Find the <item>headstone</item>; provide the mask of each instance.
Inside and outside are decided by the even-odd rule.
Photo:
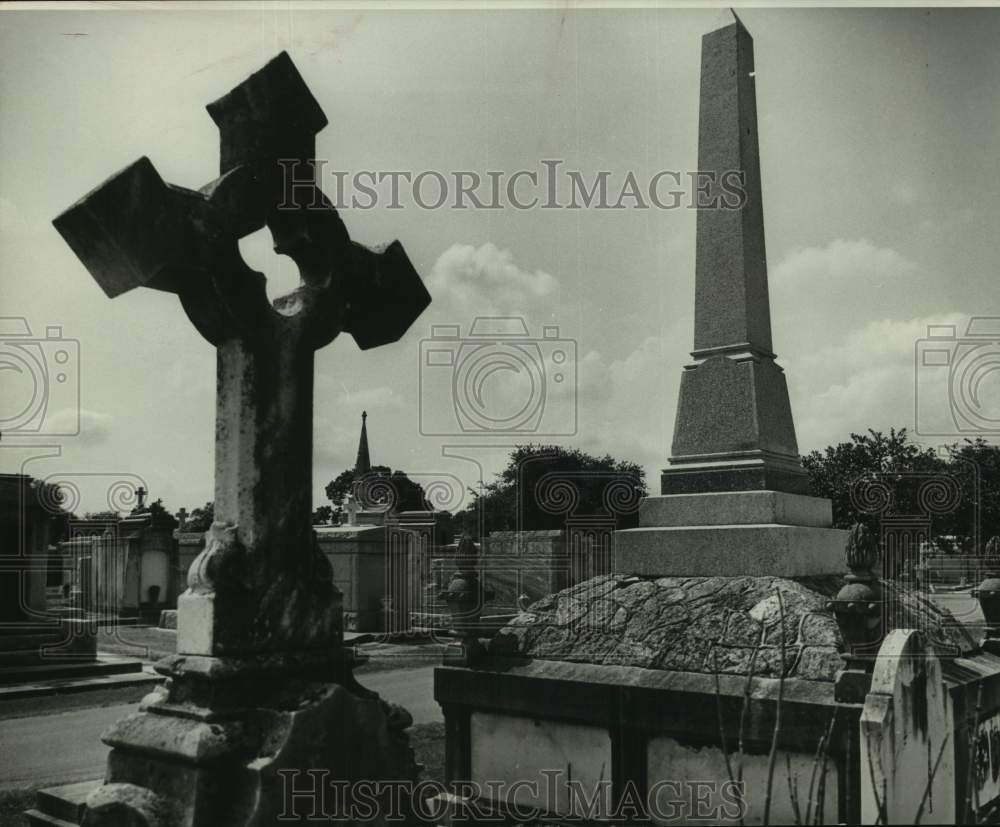
[[[207,108],[221,132],[221,177],[196,191],[164,183],[148,158],[133,163],[58,217],[54,224],[109,297],[142,285],[176,293],[188,318],[218,352],[214,519],[205,549],[192,564],[178,607],[177,655],[156,666],[170,681],[144,703],[142,711],[119,722],[104,738],[112,747],[105,784],[89,798],[85,824],[155,823],[163,825],[272,824],[283,807],[278,772],[324,768],[339,780],[413,777],[412,753],[398,734],[408,716],[390,714],[377,696],[354,694],[350,656],[343,646],[340,596],[312,528],[312,431],[314,352],[348,330],[363,350],[398,340],[431,300],[398,241],[378,253],[352,242],[342,221],[314,180],[315,136],[328,121],[285,52]],[[238,252],[238,239],[265,226],[271,231],[277,252],[290,256],[299,267],[303,285],[272,303],[266,297],[263,275],[248,268]]]
[[[862,824],[956,823],[956,744],[950,743],[955,731],[954,711],[939,658],[918,631],[898,629],[889,634],[879,650],[860,722],[863,749],[859,750]]]
[[[807,496],[809,480],[800,462],[785,378],[772,350],[757,134],[753,40],[735,13],[733,22],[704,36],[702,46],[698,164],[703,181],[697,217],[695,327],[693,360],[682,373],[670,464],[661,477],[661,496],[645,498],[639,509],[639,528],[617,532],[615,570],[637,574],[678,575],[768,575],[799,576],[836,573],[840,568],[845,532],[833,530],[831,501]],[[744,199],[731,193],[738,173]]]

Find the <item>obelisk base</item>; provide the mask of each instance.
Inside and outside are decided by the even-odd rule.
[[[671,464],[661,472],[661,493],[665,495],[678,494],[693,494],[707,492],[756,491],[780,491],[800,495],[809,494],[809,479],[800,462],[781,456],[770,455],[758,451],[739,454],[724,455],[692,461],[688,458],[670,460]]]
[[[694,352],[695,361],[685,367],[681,380],[671,457],[661,477],[661,494],[743,490],[774,490],[800,494],[809,493],[809,479],[800,462],[784,373],[771,354],[763,354],[741,345],[716,353]]]
[[[841,573],[847,531],[831,528],[831,505],[829,500],[776,491],[731,491],[714,493],[680,494],[646,498],[640,506],[640,527],[616,532],[613,569],[617,572],[653,576],[747,576],[770,575],[780,571],[786,577],[816,576]]]

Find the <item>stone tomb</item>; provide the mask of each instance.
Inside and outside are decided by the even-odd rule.
[[[319,546],[331,564],[334,582],[343,595],[344,624],[346,629],[359,632],[397,633],[411,631],[411,616],[424,610],[424,588],[429,581],[431,556],[435,548],[438,528],[434,511],[379,511],[370,509],[363,513],[369,522],[315,527]]]
[[[908,627],[890,631],[869,660],[861,692],[845,694],[843,652],[850,651],[828,606],[839,584],[832,577],[808,581],[774,577],[637,577],[609,576],[541,600],[489,642],[489,655],[474,668],[438,667],[435,693],[444,710],[448,735],[446,769],[459,794],[451,798],[453,822],[472,823],[490,811],[528,822],[540,815],[597,818],[650,816],[653,823],[762,823],[772,742],[777,745],[769,818],[770,824],[804,824],[807,811],[821,823],[914,823],[919,810],[923,823],[964,823],[967,801],[982,815],[999,812],[1000,661],[950,617],[917,595],[885,585],[889,615]],[[742,810],[729,784],[741,766],[745,785]]]
[[[113,618],[138,618],[145,622],[157,622],[161,611],[175,607],[178,596],[186,585],[186,568],[182,582],[177,577],[179,547],[174,531],[160,518],[147,510],[138,508],[123,518],[74,521],[71,525],[71,537],[58,545],[67,576],[65,583],[69,588],[70,605],[77,611],[109,621]]]

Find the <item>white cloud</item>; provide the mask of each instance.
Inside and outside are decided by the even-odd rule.
[[[800,449],[804,451],[844,440],[852,433],[872,428],[886,430],[890,427],[908,427],[913,431],[915,424],[915,385],[918,369],[915,364],[917,342],[927,336],[928,325],[954,325],[962,331],[966,318],[956,312],[907,320],[876,320],[847,332],[838,340],[820,344],[813,349],[791,354],[782,360],[787,368]]]
[[[870,321],[898,317],[901,295],[911,287],[920,271],[919,267],[894,250],[878,246],[867,240],[836,239],[823,247],[813,247],[795,250],[771,270],[770,282],[774,346],[779,354],[805,352],[842,337],[846,332]]]
[[[911,296],[914,283],[929,280],[919,265],[891,248],[881,247],[866,239],[836,239],[825,245],[795,250],[774,267],[770,279],[775,347],[786,370],[800,451],[807,451],[846,439],[852,431],[914,425],[914,355],[916,342],[927,334],[928,324],[963,324],[963,317],[950,310],[899,320],[903,297]]]
[[[539,315],[540,303],[555,295],[560,284],[554,276],[541,270],[527,270],[516,264],[510,251],[500,249],[490,241],[477,247],[456,243],[443,252],[434,265],[427,280],[428,288],[434,298],[433,310],[460,314],[455,321],[462,322],[476,316],[524,313],[528,307],[533,315]]]
[[[82,408],[79,412],[79,439],[84,443],[90,445],[98,445],[106,442],[112,433],[113,417],[104,413]],[[72,411],[60,411],[55,416],[70,415]]]
[[[866,239],[855,240],[835,239],[824,247],[799,248],[784,258],[773,271],[773,280],[779,284],[788,283],[811,288],[831,282],[844,287],[848,286],[858,289],[863,285],[873,283],[881,284],[893,282],[918,270],[916,265],[894,250],[877,246]]]

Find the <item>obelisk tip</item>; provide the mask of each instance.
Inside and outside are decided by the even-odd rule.
[[[730,7],[729,10],[737,26],[741,29],[749,34],[749,33],[740,17],[737,14],[734,9]]]
[[[749,32],[740,17],[732,7],[727,8],[723,7],[719,7],[716,11],[713,20],[713,24],[708,33],[713,33],[720,30],[729,28],[735,25],[738,31],[742,31],[749,35]]]

